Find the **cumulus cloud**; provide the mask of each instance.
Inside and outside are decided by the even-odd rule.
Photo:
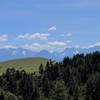
[[[100,46],[100,42],[98,42],[94,45],[96,46]]]
[[[48,31],[56,31],[58,29],[54,26],[53,26],[49,28]]]
[[[48,47],[49,49],[49,45],[45,44],[33,43],[31,44],[27,44],[23,46],[23,48],[28,49],[34,51],[38,51],[36,52],[46,49],[44,50],[49,50]]]
[[[43,49],[50,51],[48,52],[55,51],[59,51],[59,52],[64,50],[66,48],[67,44],[63,42],[59,41],[51,41],[53,42],[49,42],[45,44],[35,43],[29,45],[29,44],[26,45],[22,48],[29,49],[34,51],[38,51],[45,50]]]
[[[66,43],[61,41],[51,41],[53,42],[48,42],[48,45],[58,47],[62,47],[66,46]]]
[[[17,39],[22,39],[33,40],[31,39],[38,40],[47,40],[49,35],[48,33],[25,33],[27,34],[19,35],[18,34]]]
[[[4,34],[0,35],[0,42],[8,41],[8,35],[7,34]]]
[[[2,45],[1,47],[0,45],[0,49],[17,49],[17,47],[13,45]]]
[[[98,42],[92,45],[88,46],[88,48],[91,48],[96,46],[100,46],[100,42]]]

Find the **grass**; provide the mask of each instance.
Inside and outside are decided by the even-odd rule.
[[[39,67],[41,63],[45,66],[46,63],[48,59],[40,57],[33,57],[35,58],[31,58],[19,59],[9,61],[1,62],[0,63],[0,74],[4,73],[5,72],[7,68],[14,68],[18,70],[24,70],[29,73],[37,72]]]

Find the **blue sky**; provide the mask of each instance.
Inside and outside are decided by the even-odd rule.
[[[86,47],[97,44],[100,45],[100,0],[0,0],[0,46],[3,47],[19,47],[26,48],[37,51],[38,50],[46,49],[52,51],[60,51],[66,48],[71,46],[72,47]]]

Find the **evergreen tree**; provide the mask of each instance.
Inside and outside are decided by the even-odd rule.
[[[43,68],[43,64],[41,64],[39,68],[39,73],[42,74],[43,74],[44,70]]]
[[[58,80],[54,83],[54,87],[53,87],[50,92],[50,96],[51,100],[68,100],[68,94],[65,84],[64,86],[64,81],[60,80]]]

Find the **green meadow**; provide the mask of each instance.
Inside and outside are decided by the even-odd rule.
[[[17,59],[3,62],[0,62],[0,74],[4,73],[6,70],[6,69],[11,68],[13,68],[17,70],[24,70],[29,73],[37,72],[39,67],[41,63],[45,66],[46,63],[48,59],[40,57],[33,57],[35,58],[31,58]]]

